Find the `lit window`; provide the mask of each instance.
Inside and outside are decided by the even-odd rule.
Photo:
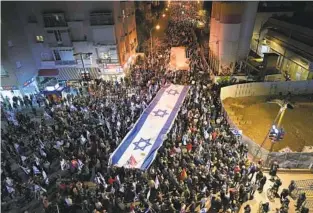
[[[40,43],[44,42],[44,40],[43,36],[36,36],[36,40],[39,44]]]

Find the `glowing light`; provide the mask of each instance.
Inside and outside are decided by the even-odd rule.
[[[168,8],[164,9],[167,11],[168,11]]]
[[[162,17],[165,17],[167,15],[163,14]]]
[[[184,11],[182,11],[182,14],[184,14]]]
[[[156,25],[156,29],[159,30],[160,29],[160,25]]]

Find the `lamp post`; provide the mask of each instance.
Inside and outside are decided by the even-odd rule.
[[[152,33],[153,29],[159,30],[160,29],[160,25],[156,25],[156,27],[155,28],[151,28],[150,33],[150,41],[151,39],[150,44],[151,54],[152,60],[153,62],[153,42]]]
[[[78,52],[80,53],[75,53],[74,56],[78,56],[79,55],[82,62],[83,69],[84,70],[80,73],[83,74],[87,73],[85,69],[85,63],[84,65],[83,55],[91,56],[93,54],[91,53],[86,53]]]
[[[294,108],[292,104],[286,100],[284,100],[275,99],[267,103],[275,103],[279,105],[280,107],[280,109],[276,117],[273,122],[272,126],[271,127],[275,125],[276,122],[278,122],[277,124],[277,128],[278,130],[280,126],[284,115],[287,108],[288,109],[292,109]],[[254,161],[256,157],[257,157],[261,149],[264,145],[268,138],[270,134],[272,129],[270,128],[266,135],[266,136],[263,141],[253,158]],[[272,141],[271,145],[270,152],[272,152],[274,143]],[[268,160],[269,154],[268,156],[267,154],[266,163]]]

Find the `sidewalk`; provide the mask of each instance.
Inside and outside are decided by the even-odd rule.
[[[273,182],[269,181],[270,177],[267,172],[265,172],[267,179],[267,181],[264,187],[263,193],[259,193],[258,191],[255,192],[253,200],[250,200],[245,203],[244,203],[239,212],[239,213],[243,213],[244,212],[244,208],[248,203],[251,207],[253,213],[258,211],[260,202],[269,202],[270,204],[270,213],[275,212],[276,212],[276,208],[280,208],[281,207],[280,200],[279,198],[275,198],[274,202],[272,202],[268,199],[267,194],[267,190],[272,187],[273,183]],[[288,188],[288,184],[289,185],[291,180],[296,180],[294,181],[301,180],[311,179],[313,178],[313,174],[300,173],[298,174],[293,173],[291,174],[283,173],[282,175],[278,170],[278,175],[277,175],[282,181],[282,185],[279,190],[278,193],[279,195],[283,189]],[[288,198],[290,200],[289,209],[288,213],[296,213],[295,206],[294,208],[295,202],[297,200],[293,200],[289,195]]]

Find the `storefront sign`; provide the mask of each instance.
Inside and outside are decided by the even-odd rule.
[[[117,69],[122,67],[118,64],[106,64],[106,69]]]

